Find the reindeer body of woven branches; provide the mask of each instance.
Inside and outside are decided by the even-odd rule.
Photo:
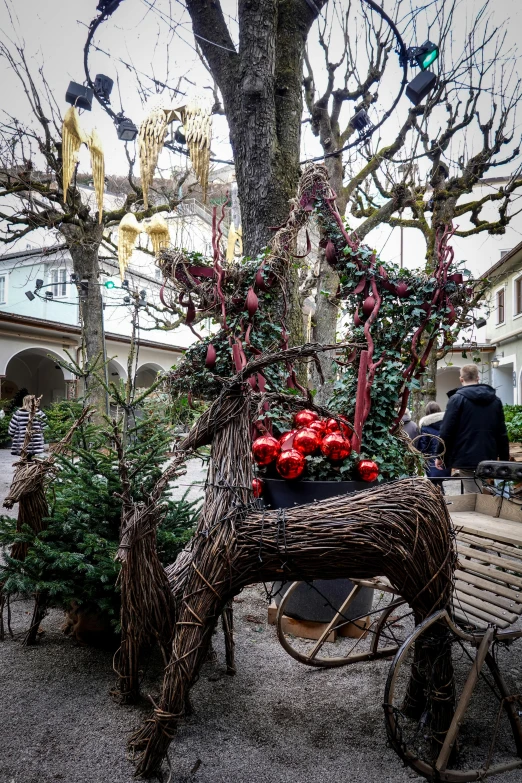
[[[170,645],[161,698],[143,727],[131,739],[131,748],[138,753],[137,773],[146,777],[158,771],[184,711],[190,691],[205,657],[213,630],[227,603],[247,584],[278,579],[304,579],[385,576],[412,607],[419,621],[437,609],[448,605],[453,577],[454,555],[448,514],[440,493],[427,481],[409,479],[355,494],[282,511],[260,509],[254,501],[251,488],[252,472],[250,445],[252,410],[263,405],[263,396],[253,392],[247,378],[275,361],[291,362],[311,356],[323,347],[307,346],[275,355],[258,357],[232,379],[183,441],[168,473],[174,475],[190,451],[210,441],[212,449],[205,499],[196,532],[189,546],[166,572],[174,601],[173,628],[164,635],[164,649]],[[128,515],[131,527],[124,536],[119,554],[126,580],[133,580],[132,565],[138,566],[138,559],[130,556],[133,547],[145,539],[154,520],[155,498],[160,494],[152,492],[149,515]],[[148,566],[158,555],[148,547],[139,568],[151,576],[144,601],[152,596],[156,606],[165,605],[165,575]],[[448,725],[448,710],[451,706],[451,659],[443,655],[445,666],[441,667],[440,704],[430,707],[441,716],[442,725]],[[140,608],[139,590],[132,595],[138,598],[132,609],[134,625],[140,622],[141,611],[147,611],[147,602]],[[422,690],[414,687],[411,698],[417,703],[423,699]],[[148,520],[140,529],[139,520]],[[135,584],[144,583],[140,576]]]

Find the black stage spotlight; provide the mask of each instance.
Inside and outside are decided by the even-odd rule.
[[[367,113],[363,108],[354,115],[351,121],[352,126],[360,133],[362,133],[365,127],[371,125],[371,121]]]
[[[25,294],[27,298],[31,301],[32,301],[35,299],[35,295],[30,291],[26,291]]]
[[[130,119],[126,118],[120,118],[116,126],[118,138],[123,141],[127,142],[135,139],[138,133],[138,129],[134,123]]]
[[[42,279],[36,279],[35,284],[36,289],[38,290],[42,288],[44,284],[44,280]]]
[[[422,71],[409,83],[406,89],[406,96],[411,100],[414,105],[420,104],[427,94],[432,90],[436,83],[437,79],[436,75],[429,71]]]
[[[90,111],[92,107],[93,94],[93,90],[90,88],[75,82],[71,81],[66,92],[65,100],[79,109],[84,109]]]
[[[99,98],[106,103],[110,103],[110,95],[114,84],[113,80],[109,77],[103,74],[97,74],[95,78],[94,85],[94,91]]]

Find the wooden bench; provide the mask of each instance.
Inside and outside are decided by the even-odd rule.
[[[467,494],[445,498],[455,527],[458,558],[452,606],[455,619],[459,624],[484,629],[491,623],[503,630],[516,622],[522,613],[522,507],[505,499],[487,495]]]

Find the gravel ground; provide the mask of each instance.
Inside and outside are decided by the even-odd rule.
[[[290,658],[278,644],[274,629],[266,624],[267,603],[261,585],[246,589],[235,601],[236,655],[237,676],[225,675],[222,631],[215,634],[216,661],[206,664],[192,694],[195,713],[183,722],[171,747],[172,783],[403,783],[422,779],[404,767],[386,743],[381,703],[389,662],[385,661],[330,670],[309,669]],[[133,764],[125,757],[126,738],[149,711],[146,703],[139,707],[121,707],[111,699],[110,692],[115,683],[111,653],[79,646],[59,632],[63,614],[53,610],[42,623],[45,632],[36,648],[22,648],[16,636],[28,625],[31,602],[21,601],[14,604],[12,625],[15,637],[0,644],[0,783],[133,783]],[[146,673],[143,691],[156,697],[161,683],[159,662],[151,663]],[[0,480],[3,493],[9,484],[11,456],[0,451]],[[200,463],[191,464],[176,492],[183,492],[190,478],[202,480]],[[522,772],[496,777],[499,783],[522,783]]]

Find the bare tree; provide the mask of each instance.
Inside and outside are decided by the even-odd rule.
[[[78,280],[88,280],[87,295],[80,298],[80,314],[83,342],[87,364],[92,368],[104,353],[102,299],[99,276],[99,253],[102,242],[110,243],[110,229],[116,227],[127,211],[134,210],[139,221],[158,212],[169,212],[179,203],[178,190],[186,174],[181,175],[177,180],[164,180],[156,194],[156,203],[146,210],[142,208],[143,196],[141,186],[133,174],[133,160],[129,153],[128,188],[119,208],[103,211],[101,223],[97,211],[75,179],[65,194],[62,188],[62,121],[57,104],[41,68],[37,76],[31,72],[22,47],[14,47],[0,41],[0,55],[18,78],[32,116],[30,122],[25,123],[5,112],[0,124],[0,198],[5,205],[0,211],[0,242],[11,243],[42,227],[61,235],[72,259],[74,272]],[[105,394],[92,376],[89,397],[101,411],[105,407]]]
[[[361,240],[382,223],[421,231],[425,241],[427,270],[436,262],[437,234],[454,221],[468,221],[470,226],[459,228],[455,235],[465,237],[481,232],[502,233],[515,213],[510,206],[514,195],[522,185],[519,159],[519,139],[515,132],[517,108],[521,98],[520,81],[516,71],[516,52],[507,46],[505,26],[495,22],[488,1],[466,29],[459,29],[458,42],[454,32],[464,24],[457,3],[437,0],[402,17],[402,3],[397,1],[390,12],[399,27],[425,28],[440,50],[437,86],[419,106],[401,106],[394,133],[387,122],[385,141],[375,136],[351,153],[334,155],[358,136],[353,118],[375,105],[384,105],[383,92],[393,83],[390,68],[396,60],[393,50],[396,43],[388,25],[358,4],[349,3],[347,9],[335,0],[328,5],[318,29],[319,42],[324,58],[322,68],[324,87],[319,92],[310,56],[305,57],[304,91],[311,130],[319,138],[342,215],[348,206],[353,216],[362,220],[356,231]],[[333,342],[337,320],[337,277],[322,256],[317,286],[318,290],[314,337],[319,341]],[[511,164],[515,167],[507,185],[479,199],[466,198],[490,169]],[[480,212],[488,204],[498,205],[496,218],[486,220]],[[434,365],[427,391],[434,395]],[[336,47],[331,46],[332,28],[337,27]],[[331,366],[324,366],[323,373],[331,376]]]

